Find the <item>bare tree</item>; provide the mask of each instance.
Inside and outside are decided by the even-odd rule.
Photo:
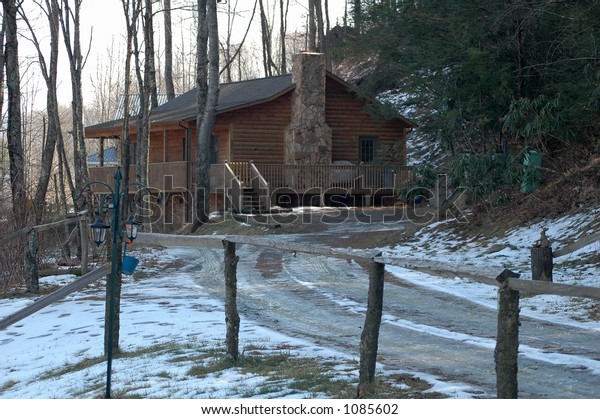
[[[145,88],[148,89],[150,96],[150,107],[152,109],[158,106],[158,94],[156,78],[155,52],[154,41],[154,32],[152,0],[145,0],[145,9],[142,22],[143,22],[144,50],[145,50],[144,63],[145,81],[144,79]]]
[[[6,38],[5,46],[6,78],[6,83],[8,94],[7,144],[10,163],[10,177],[13,215],[16,228],[23,228],[27,222],[26,184],[21,125],[21,99],[20,76],[18,53],[17,26],[17,19],[18,7],[15,0],[2,0],[4,14],[3,18]]]
[[[264,4],[264,0],[259,0],[260,11],[261,33],[262,50],[263,62],[263,66],[265,77],[269,77],[273,75],[273,70],[278,70],[278,69],[274,62],[272,52],[272,26],[269,22],[266,10]]]
[[[98,54],[98,64],[95,69],[95,74],[89,78],[92,86],[92,99],[91,104],[87,106],[85,112],[87,125],[108,121],[113,118],[114,112],[118,105],[124,77],[124,72],[122,63],[124,59],[122,50],[116,47],[114,41],[104,52],[102,55]]]
[[[307,45],[307,50],[312,51],[317,51],[317,30],[315,22],[315,2],[320,0],[309,0],[309,10],[307,26],[308,33],[307,40],[308,44]]]
[[[138,84],[139,106],[139,110],[137,120],[137,129],[135,155],[136,169],[136,182],[146,186],[147,182],[148,170],[149,132],[149,116],[150,110],[149,105],[150,97],[149,84],[144,77],[149,77],[148,73],[142,74],[141,52],[138,37],[138,30],[137,25],[132,25],[133,52],[135,67],[135,72]],[[134,4],[134,8],[141,8],[141,0],[135,0]]]
[[[5,96],[4,98],[5,78],[5,59],[4,48],[0,48],[0,117],[3,117],[4,102]],[[5,28],[4,19],[2,18],[0,30],[0,45],[4,45],[5,35]],[[4,175],[0,180],[3,184]]]
[[[242,59],[242,52],[254,18],[259,0],[255,0],[254,7],[243,37],[239,44],[233,46],[231,39],[235,22],[235,18],[237,15],[237,6],[238,2],[236,1],[234,6],[232,7],[230,2],[228,2],[227,18],[227,28],[225,42],[220,46],[225,60],[220,71],[221,74],[225,72],[226,76],[225,78],[227,82],[233,82],[233,76],[234,64],[237,60],[238,68],[238,80],[241,80],[241,70],[240,70]]]
[[[75,187],[77,191],[82,190],[84,185],[89,182],[86,145],[84,138],[83,107],[82,80],[82,73],[85,62],[82,54],[80,40],[80,13],[81,5],[83,0],[73,0],[73,8],[70,4],[70,0],[62,0],[62,13],[60,13],[60,20],[66,51],[69,59],[69,63],[71,79],[72,101],[72,117],[73,125],[72,129],[73,135],[75,170]],[[86,202],[76,200],[75,205],[80,210],[84,208]],[[83,195],[89,205],[91,198],[89,193]],[[76,197],[79,193],[72,190],[72,196]]]
[[[164,0],[164,25],[165,47],[165,73],[164,75],[165,79],[166,93],[169,100],[175,98],[175,89],[173,79],[173,44],[171,14],[171,0]]]
[[[317,52],[326,53],[325,48],[325,27],[321,0],[309,0],[309,7],[308,30],[308,49]]]
[[[197,137],[195,173],[196,177],[196,212],[192,230],[194,231],[202,224],[208,222],[208,215],[210,192],[210,149],[212,137],[212,130],[214,123],[219,90],[219,57],[218,26],[216,6],[217,0],[198,0],[197,62],[197,100],[198,110],[196,123]]]
[[[46,104],[48,120],[47,129],[45,133],[41,156],[39,179],[32,204],[35,224],[41,224],[44,216],[46,205],[46,196],[50,179],[52,174],[52,169],[56,147],[57,137],[62,135],[57,95],[57,79],[59,44],[59,22],[60,10],[57,0],[45,0],[45,7],[38,3],[39,6],[48,19],[50,39],[50,51],[49,64],[41,50],[40,44],[35,31],[22,9],[20,9],[20,15],[29,28],[31,40],[37,52],[41,73],[46,85],[47,91]]]
[[[281,59],[281,74],[287,74],[286,46],[287,18],[289,7],[289,0],[280,0],[280,43],[281,51],[280,49]]]

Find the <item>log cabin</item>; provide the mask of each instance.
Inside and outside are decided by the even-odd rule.
[[[292,74],[221,84],[211,147],[211,206],[213,210],[222,208],[241,212],[262,211],[297,205],[369,205],[382,202],[411,177],[406,164],[406,133],[417,125],[400,115],[386,121],[373,117],[364,108],[371,100],[359,98],[353,91],[350,84],[326,70],[326,57],[322,54],[305,52],[294,56]],[[150,127],[148,188],[163,195],[165,223],[172,222],[174,211],[183,213],[179,221],[190,222],[193,199],[197,101],[195,89],[171,100],[151,111]],[[119,144],[123,120],[115,120],[86,127],[85,138],[100,140],[100,156],[106,139],[115,139]],[[89,168],[90,178],[110,183],[115,171],[115,166],[101,164]],[[134,148],[136,139],[136,120],[132,117],[131,140]]]

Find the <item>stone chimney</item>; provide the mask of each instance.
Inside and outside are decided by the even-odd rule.
[[[326,57],[323,53],[303,52],[293,57],[292,80],[296,84],[292,99],[291,124],[286,128],[284,150],[285,164],[331,164],[332,154],[332,130],[325,122],[326,86]]]

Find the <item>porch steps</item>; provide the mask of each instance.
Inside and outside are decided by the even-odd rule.
[[[258,195],[251,187],[243,187],[242,204],[242,213],[252,214],[256,213],[260,213],[260,203]]]

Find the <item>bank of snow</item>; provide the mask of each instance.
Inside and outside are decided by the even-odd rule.
[[[474,236],[466,238],[459,233],[460,229],[446,228],[448,222],[435,223],[422,228],[408,241],[393,247],[382,249],[386,255],[417,259],[434,265],[439,264],[448,270],[465,271],[494,278],[506,268],[520,274],[520,279],[531,279],[530,250],[544,229],[551,242],[553,249],[557,250],[599,230],[600,207],[589,211],[553,219],[547,219],[508,230],[502,237]],[[599,302],[588,299],[542,295],[538,296],[522,296],[521,301],[521,314],[568,324],[600,330],[600,323],[596,320],[600,312]],[[600,242],[596,241],[576,251],[554,259],[553,282],[563,284],[600,287]],[[445,292],[459,295],[489,307],[496,306],[497,287],[485,285],[460,277],[435,276],[388,266],[390,272],[407,280]]]

